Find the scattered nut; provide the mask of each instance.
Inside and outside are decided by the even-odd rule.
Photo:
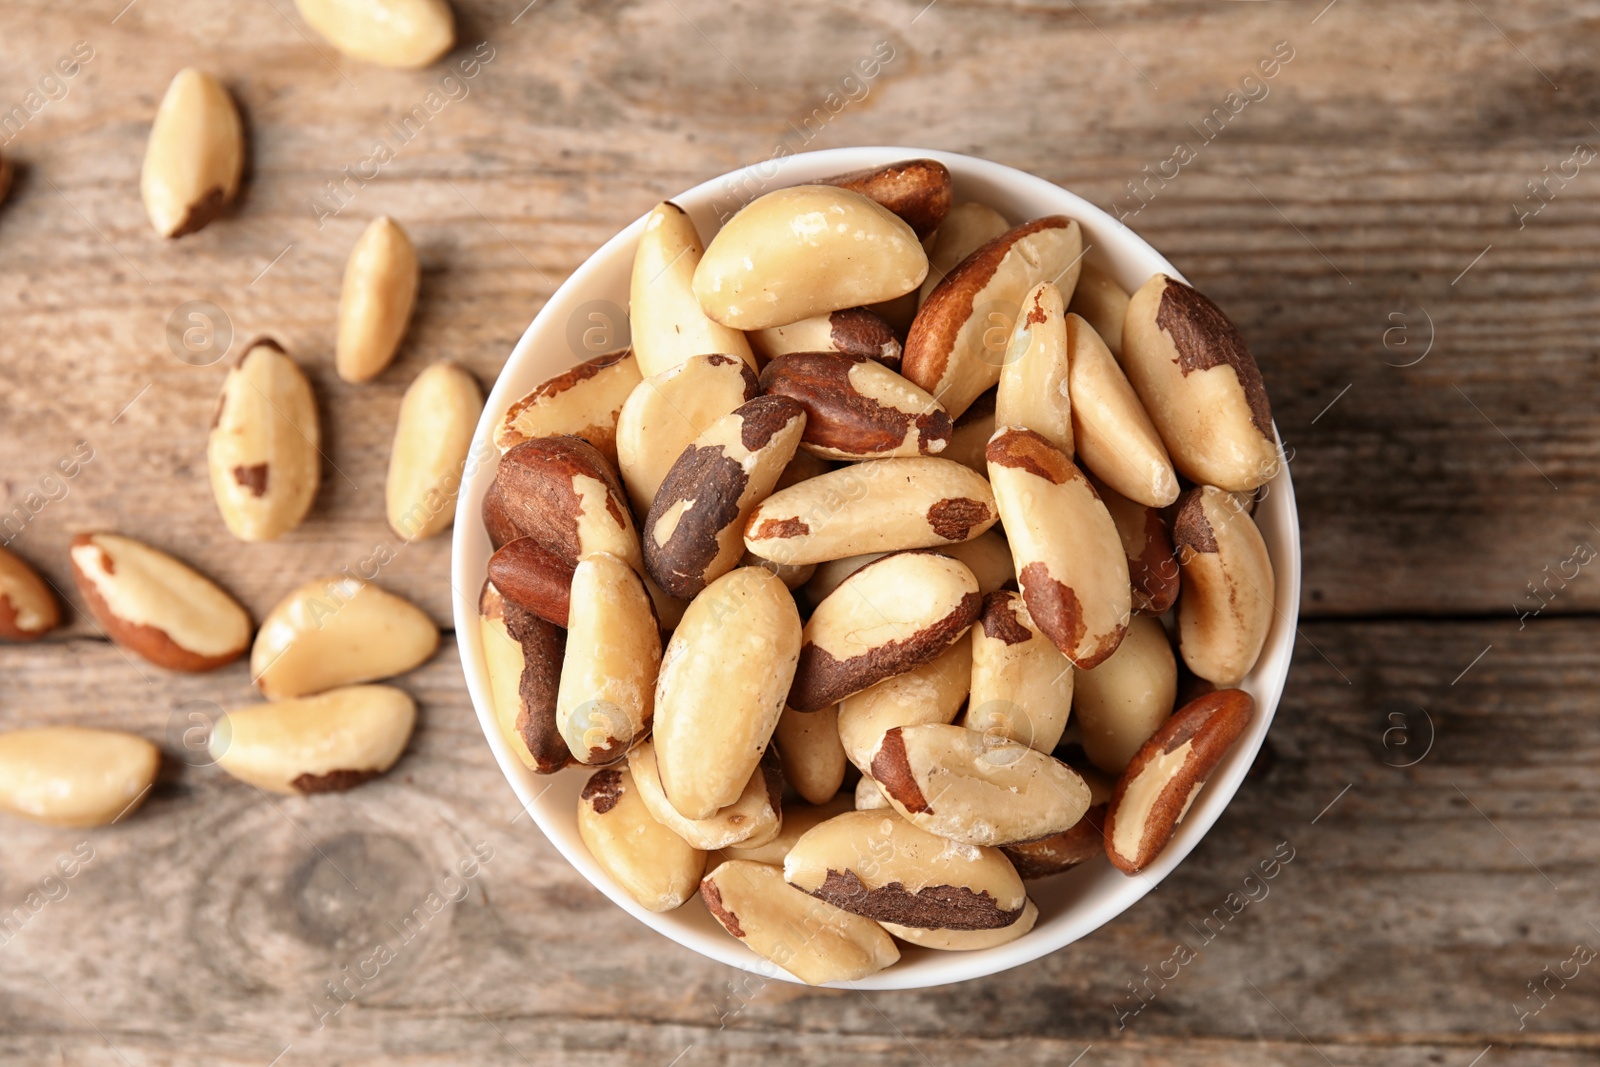
[[[185,68],[174,77],[159,106],[150,133],[141,176],[141,196],[152,225],[163,238],[176,238],[198,231],[215,219],[238,192],[244,156],[242,123],[232,97],[214,77],[194,68]]]
[[[713,353],[733,355],[756,370],[756,362],[745,334],[709,318],[696,295],[694,280],[705,250],[692,219],[671,201],[659,204],[647,218],[637,248],[631,276],[629,316],[633,343],[642,376],[654,377],[695,356]]]
[[[946,446],[952,431],[951,419],[931,396],[874,359],[826,352],[797,352],[775,358],[762,372],[761,384],[766,393],[787,396],[801,404],[807,415],[802,447],[826,458],[852,460],[937,454]]]
[[[953,199],[953,183],[948,170],[943,164],[931,159],[912,159],[874,168],[867,168],[820,180],[819,184],[834,186],[858,192],[888,209],[910,226],[918,239],[922,240],[938,229],[950,211]]]
[[[60,620],[59,606],[47,583],[22,558],[0,547],[0,639],[16,641],[31,641],[56,627]]]
[[[982,734],[960,726],[933,724],[890,728],[880,740],[871,760],[871,774],[897,812],[913,824],[942,837],[972,845],[994,846],[1034,840],[1062,832],[1077,823],[1089,806],[1089,790],[1079,775],[1065,764],[1008,738]]]
[[[793,600],[783,583],[759,567],[737,569],[711,583],[693,600],[674,633],[662,658],[655,694],[654,748],[662,786],[673,806],[688,819],[704,819],[735,801],[762,757],[782,712],[800,651],[802,626]]]
[[[342,380],[362,383],[380,374],[394,358],[409,324],[420,283],[420,267],[415,248],[405,230],[389,216],[379,216],[370,223],[354,245],[346,265],[340,301],[335,367]]]
[[[1118,492],[1148,506],[1163,507],[1175,501],[1179,490],[1177,478],[1159,434],[1109,349],[1087,321],[1074,314],[1066,317],[1070,391],[1073,397],[1072,418],[1081,463]]]
[[[501,736],[523,764],[538,773],[551,774],[575,762],[558,727],[556,713],[561,665],[565,655],[566,637],[565,630],[506,600],[493,582],[486,582],[479,601],[482,640],[493,708]]]
[[[1275,477],[1279,467],[1279,450],[1264,382],[1240,332],[1215,304],[1192,288],[1158,273],[1135,292],[1126,312],[1121,363],[1180,473],[1194,482],[1232,491],[1251,490]]]
[[[428,66],[451,49],[455,43],[455,28],[453,14],[447,0],[295,0],[299,12],[315,31],[340,51],[355,58],[392,68],[418,68]]]
[[[982,607],[976,580],[967,566],[943,556],[924,552],[907,552],[881,558],[851,575],[817,608],[804,628],[798,662],[787,704],[801,712],[815,711],[928,661],[964,637]]]
[[[145,798],[156,777],[160,762],[159,749],[149,741],[128,733],[71,726],[52,726],[0,732],[0,810],[48,825],[83,828],[107,825],[135,809]]]
[[[997,424],[1024,427],[1039,433],[1069,458],[1074,454],[1075,400],[1069,394],[1069,341],[1061,291],[1050,281],[1043,281],[1027,292],[1020,305],[1000,374],[994,409]]]
[[[271,540],[299,525],[309,511],[321,480],[320,432],[315,398],[305,374],[274,340],[263,338],[251,344],[224,380],[208,442],[207,457],[212,487],[224,522],[235,537],[250,542]]]
[[[744,860],[731,860],[721,864],[701,882],[701,895],[713,916],[729,932],[756,952],[810,985],[862,979],[898,961],[900,953],[887,933],[876,923],[809,896],[785,884],[782,868]]]
[[[800,404],[786,397],[761,395],[715,422],[678,456],[657,491],[643,526],[643,551],[646,570],[669,595],[691,598],[737,565],[746,548],[742,534],[754,507],[768,495],[799,445],[808,418]]]
[[[748,364],[731,355],[708,354],[692,356],[635,386],[627,396],[616,419],[616,451],[620,472],[637,514],[647,514],[662,481],[683,451],[715,422],[760,395],[758,377]]]
[[[761,357],[769,361],[791,353],[827,352],[871,359],[894,371],[899,371],[902,355],[902,344],[894,329],[883,316],[868,308],[851,308],[815,316],[790,324],[752,332],[749,336],[752,346]]]
[[[251,651],[251,675],[260,692],[271,700],[303,696],[405,673],[427,661],[439,646],[439,630],[421,609],[375,585],[347,576],[334,576],[306,582],[289,593],[263,619]]]
[[[990,478],[1012,552],[1022,592],[1035,625],[1078,667],[1089,669],[1111,654],[1121,640],[1131,612],[1131,590],[1127,561],[1110,515],[1085,477],[1064,455],[1041,436],[1028,430],[1001,426],[987,448]]]
[[[848,759],[869,778],[873,755],[883,735],[892,727],[953,723],[966,703],[970,686],[973,658],[968,642],[958,640],[931,660],[906,672],[886,679],[844,699],[839,706],[837,725],[841,744]]]
[[[641,798],[654,818],[694,847],[708,851],[739,845],[754,848],[767,844],[779,835],[782,819],[780,803],[782,780],[775,757],[765,756],[743,784],[734,801],[703,819],[685,818],[668,798],[662,788],[654,742],[646,740],[633,748],[628,757],[628,766]]]
[[[1006,738],[1047,754],[1054,750],[1064,731],[1073,698],[1074,668],[1049,639],[1036,628],[1020,593],[1002,590],[985,596],[983,610],[972,632],[972,670],[970,698],[964,726],[988,737]]]
[[[1078,223],[1062,216],[1052,216],[1032,221],[990,241],[961,261],[930,294],[917,314],[905,343],[902,373],[941,402],[953,418],[958,418],[979,394],[998,384],[1004,353],[987,349],[985,335],[995,327],[993,316],[1008,317],[1020,306],[1027,292],[1042,281],[1054,281],[1065,299],[1072,293],[1083,245]]]
[[[318,695],[230,709],[214,725],[209,746],[210,756],[230,775],[263,790],[286,794],[307,794],[348,790],[384,773],[398,761],[412,733],[416,715],[416,704],[406,692],[389,686],[361,685],[334,689]]]
[[[1139,749],[1171,714],[1176,697],[1177,665],[1164,627],[1152,616],[1135,616],[1119,649],[1094,669],[1078,672],[1072,700],[1085,753],[1095,766],[1108,773],[1119,776]]]
[[[916,289],[927,272],[927,257],[910,227],[896,215],[859,193],[824,185],[805,185],[768,192],[736,213],[712,240],[694,273],[694,292],[707,317],[735,329],[754,330],[790,324],[812,316],[887,300]]]
[[[832,471],[771,495],[751,513],[744,532],[745,547],[764,558],[791,564],[819,563],[861,554],[943,546],[970,540],[992,527],[999,517],[989,483],[960,464],[937,458],[893,458],[867,461]]]
[[[847,761],[840,741],[837,707],[828,707],[815,712],[801,713],[787,707],[782,711],[772,739],[780,757],[786,780],[807,803],[818,805],[826,803],[837,794],[843,782]]]
[[[629,348],[590,359],[545,382],[509,406],[495,432],[495,443],[502,453],[535,438],[569,435],[580,437],[594,446],[611,463],[619,462],[617,440],[621,410],[641,380],[638,361]]]
[[[457,364],[442,360],[425,369],[407,390],[402,401],[392,448],[386,486],[386,505],[389,524],[405,541],[421,541],[452,525],[456,503],[475,428],[483,407],[483,397],[475,377]]]
[[[651,728],[657,672],[662,657],[660,633],[652,602],[638,573],[621,558],[600,551],[580,558],[572,576],[568,634],[557,696],[556,723],[570,751],[579,762],[591,765],[607,764],[621,758]]]
[[[1185,663],[1196,674],[1222,687],[1236,685],[1254,667],[1271,627],[1274,614],[1275,581],[1271,562],[1263,538],[1252,519],[1229,494],[1209,485],[1186,492],[1175,515],[1173,532],[1183,589],[1178,608],[1179,647]]]
[[[1225,689],[1200,697],[1177,711],[1140,749],[1119,780],[1106,817],[1104,845],[1111,862],[1126,873],[1135,874],[1150,865],[1161,852],[1218,763],[1247,726],[1254,712],[1254,700],[1244,691]]]
[[[790,885],[853,913],[883,922],[928,929],[991,930],[1009,926],[1020,918],[1027,899],[1022,881],[1002,852],[994,848],[961,844],[918,828],[890,811],[858,811],[842,814],[815,827],[799,839],[786,857],[783,876]]]
[[[608,768],[594,772],[580,793],[577,822],[579,834],[591,855],[628,896],[648,911],[659,913],[678,908],[694,895],[706,866],[706,853],[689,845],[674,832],[655,820],[641,799],[628,769]]]
[[[212,670],[238,659],[251,646],[252,626],[249,614],[231,595],[184,563],[139,541],[106,532],[75,536],[70,551],[73,578],[88,607],[111,641],[156,665],[175,671],[199,672]]]

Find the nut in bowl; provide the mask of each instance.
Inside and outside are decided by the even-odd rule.
[[[475,433],[474,451],[492,445],[507,412],[547,382],[626,345],[626,337],[589,350],[573,318],[640,299],[634,259],[648,228],[671,222],[685,261],[661,273],[648,301],[648,328],[679,319],[702,337],[756,337],[764,406],[730,372],[725,401],[688,407],[654,456],[647,440],[624,450],[653,473],[641,482],[592,445],[551,450],[585,459],[550,471],[536,522],[488,463],[472,468],[460,490],[452,561],[455,621],[467,682],[487,740],[522,806],[568,860],[616,904],[662,934],[713,959],[773,978],[876,989],[931,987],[1014,968],[1081,938],[1137,902],[1191,851],[1235,794],[1269,728],[1289,667],[1299,600],[1300,554],[1294,496],[1258,370],[1233,324],[1138,236],[1089,202],[1042,179],[974,157],[904,148],[853,148],[803,154],[756,165],[696,186],[624,229],[579,267],[541,310],[506,363]],[[559,634],[545,593],[585,557],[603,552],[618,572],[616,603],[586,606],[642,650],[589,701],[556,692],[560,640],[505,639],[479,615],[491,555],[506,541],[532,534],[540,547],[509,554],[539,568],[496,591],[527,630]],[[1149,560],[1124,558],[1127,539],[1096,485],[1157,486],[1163,506],[1182,475],[1189,505],[1164,578],[1183,581],[1178,604],[1153,626],[1138,586]],[[808,800],[837,775],[838,705],[887,687],[851,761],[879,779],[858,788],[850,766],[837,791],[869,799],[874,810],[821,815],[786,785],[781,826],[739,815],[770,803],[775,764],[805,760]],[[1232,694],[1180,715],[1120,710],[1118,672],[1147,661],[1174,673],[1178,660]],[[1107,669],[1107,685],[1080,685],[1130,758],[1121,774],[1080,761],[1075,713],[1053,754],[1071,678]],[[986,644],[982,707],[960,719],[920,707],[899,680],[912,671],[966,677],[976,628]],[[920,294],[925,309],[877,360],[833,333],[833,315],[872,303],[875,319],[903,325]],[[616,854],[630,836],[593,831],[612,805],[648,825],[674,867],[640,874],[648,856]],[[607,734],[595,766],[531,759],[525,747],[553,731]],[[639,390],[664,388],[691,353],[655,347],[634,323]],[[679,850],[651,808],[700,843],[743,835],[749,852]],[[820,355],[778,364],[765,349],[774,331],[806,337]],[[636,886],[685,883],[704,864],[700,891],[674,908]],[[1071,359],[1092,347],[1095,386],[1078,412]],[[1139,441],[1141,481],[1094,461]],[[1006,392],[1001,373],[1024,359],[1012,381],[1058,383],[1054,398]],[[1220,610],[1216,589],[1247,584],[1245,618]],[[861,242],[810,256],[796,211],[812,222],[811,240]],[[570,414],[574,435],[594,425],[598,407],[579,398]],[[716,692],[721,714],[695,718],[697,684]],[[778,722],[818,721],[787,753]],[[1138,326],[1097,344],[1126,301]],[[1124,501],[1141,519],[1172,523],[1173,508]],[[695,499],[662,500],[649,485],[703,486]],[[1008,543],[1014,579],[978,562]],[[929,210],[988,224],[930,229]],[[1027,810],[988,810],[1000,793],[1039,802]],[[1092,560],[1061,549],[1065,539],[1092,539]],[[1123,826],[1115,864],[1096,840]],[[1114,654],[1130,631],[1144,643],[1121,660]],[[1169,633],[1174,657],[1142,651]],[[554,395],[541,420],[563,426]],[[988,418],[975,450],[962,434]],[[637,804],[613,784],[648,789]],[[959,460],[939,455],[960,439]]]

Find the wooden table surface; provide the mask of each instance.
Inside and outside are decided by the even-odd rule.
[[[298,582],[393,551],[378,580],[448,624],[447,537],[399,548],[383,520],[383,471],[402,389],[431,360],[459,360],[487,383],[553,287],[609,235],[667,195],[778,150],[898,143],[969,152],[1029,170],[1119,210],[1240,323],[1264,369],[1301,503],[1305,566],[1302,636],[1283,703],[1256,771],[1195,854],[1139,905],[1080,943],[1010,973],[938,990],[865,994],[759,982],[670,944],[605,901],[532,828],[493,763],[466,698],[453,642],[402,683],[423,707],[416,739],[392,775],[349,794],[275,800],[185,757],[188,715],[250,698],[246,668],[176,678],[118,653],[81,617],[38,646],[0,648],[0,729],[51,722],[118,726],[161,742],[169,767],[137,816],[91,834],[0,820],[0,1061],[19,1064],[709,1064],[713,1063],[1577,1065],[1600,1059],[1600,661],[1600,586],[1584,567],[1600,541],[1599,175],[1596,0],[1307,0],[1303,2],[887,0],[803,4],[458,0],[459,58],[480,58],[475,78],[383,70],[344,58],[310,32],[288,1],[9,0],[0,24],[0,147],[20,168],[0,218],[0,514],[27,513],[10,546],[69,591],[65,549],[75,531],[110,527],[177,552],[233,590],[257,617]],[[204,438],[225,362],[175,356],[167,332],[190,300],[214,305],[234,344],[270,332],[307,365],[325,413],[325,485],[305,526],[274,544],[242,546],[224,532],[205,479]],[[198,235],[165,244],[147,226],[137,187],[148,124],[169,78],[186,64],[217,71],[242,103],[251,152],[236,208]],[[424,263],[420,310],[397,364],[372,385],[349,386],[331,371],[342,263],[366,220],[384,212],[408,226]],[[1288,848],[1293,856],[1261,899],[1236,909],[1251,868]],[[1217,910],[1239,912],[1181,968],[1169,962]],[[1244,81],[1275,48],[1293,55],[1270,81]],[[847,81],[861,59],[888,52],[875,79]],[[51,474],[75,449],[93,452],[70,480]],[[390,124],[420,107],[426,120],[408,141]],[[48,77],[75,49],[89,54],[72,78]],[[482,870],[465,883],[447,875],[476,853]],[[77,854],[74,878],[51,880],[57,858]],[[357,991],[337,1013],[326,982]],[[429,922],[400,926],[433,893]]]

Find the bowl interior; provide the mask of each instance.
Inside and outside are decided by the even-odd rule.
[[[973,952],[940,952],[903,946],[900,963],[853,986],[866,989],[918,988],[965,980],[1017,966],[1069,944],[1106,923],[1146,894],[1194,848],[1234,795],[1265,737],[1283,688],[1293,647],[1300,591],[1300,552],[1297,515],[1287,462],[1260,503],[1256,516],[1276,572],[1276,618],[1256,667],[1241,685],[1258,703],[1253,722],[1213,775],[1158,861],[1137,877],[1122,875],[1102,856],[1065,874],[1028,884],[1040,914],[1033,932],[1007,945]],[[572,768],[553,776],[539,776],[525,768],[501,739],[491,707],[476,605],[491,548],[480,518],[481,500],[495,473],[492,463],[475,463],[464,474],[454,529],[452,576],[456,634],[469,691],[486,738],[506,778],[532,820],[569,861],[616,904],[667,937],[718,961],[771,977],[795,980],[725,933],[698,899],[665,915],[646,912],[620,891],[591,857],[576,832],[577,797],[590,772]],[[958,200],[979,200],[994,206],[1015,223],[1047,214],[1068,214],[1083,227],[1087,257],[1131,292],[1157,271],[1182,277],[1168,262],[1127,227],[1087,201],[1042,179],[993,162],[956,154],[911,148],[873,147],[814,152],[757,164],[702,184],[672,199],[691,214],[705,241],[740,203],[768,190],[906,158],[929,157],[942,161],[953,174]],[[578,361],[627,343],[626,305],[634,251],[643,216],[606,243],[569,277],[534,319],[504,366],[475,433],[473,455],[493,455],[492,432],[508,405],[534,387]]]

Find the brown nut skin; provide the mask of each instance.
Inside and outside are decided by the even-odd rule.
[[[495,716],[503,737],[524,765],[541,774],[551,774],[575,762],[559,729],[556,716],[560,672],[565,653],[566,637],[564,629],[506,601],[492,582],[485,582],[479,603],[485,658]]]
[[[1020,586],[1034,623],[1076,667],[1091,668],[1113,653],[1121,640],[1131,613],[1131,582],[1126,559],[1111,516],[1090,483],[1071,461],[1040,435],[1024,428],[1000,427],[987,448],[990,477],[1017,570]]]
[[[14,641],[33,641],[57,626],[60,620],[59,607],[55,597],[42,577],[17,555],[0,546],[0,639]]]
[[[617,462],[616,434],[619,414],[630,393],[641,381],[639,366],[632,349],[621,349],[581,363],[539,385],[509,407],[495,431],[495,445],[503,452],[534,438],[573,435],[590,442],[612,465]]]
[[[1003,846],[1002,850],[1024,880],[1032,880],[1060,873],[1104,854],[1104,823],[1109,804],[1104,799],[1091,805],[1079,822],[1061,833],[1035,841]]]
[[[1114,522],[1128,562],[1134,611],[1138,613],[1158,616],[1166,613],[1177,600],[1181,583],[1176,553],[1166,519],[1161,509],[1130,500],[1090,475],[1091,481]]]
[[[965,931],[957,930],[935,930],[903,926],[892,923],[882,923],[883,928],[894,937],[922,948],[944,951],[972,951],[996,947],[1018,939],[1032,930],[1038,917],[1038,909],[1030,898],[1025,903],[1021,916],[1009,926],[992,930]]]
[[[894,213],[908,224],[919,239],[925,238],[937,229],[951,210],[953,199],[953,182],[949,171],[943,164],[931,159],[913,159],[873,168],[867,168],[819,180],[819,184],[832,185],[861,193]]]
[[[743,529],[752,511],[769,494],[796,451],[808,420],[800,403],[782,396],[761,396],[716,421],[679,456],[658,489],[642,528],[644,561],[650,575],[669,595],[690,599],[737,566],[744,553]]]
[[[871,358],[824,352],[796,352],[775,358],[761,373],[761,384],[766,393],[792,397],[808,414],[802,447],[830,459],[856,460],[902,456],[934,455],[944,450],[953,429],[950,418],[930,395]]]
[[[871,359],[896,372],[900,369],[903,349],[901,339],[888,321],[876,311],[863,307],[841,310],[805,319],[795,323],[752,332],[748,337],[757,354],[769,361],[794,352],[828,352]]]
[[[1190,490],[1180,501],[1173,528],[1183,589],[1178,608],[1179,647],[1185,662],[1194,673],[1224,687],[1239,683],[1253,668],[1271,628],[1274,615],[1275,580],[1271,560],[1261,534],[1250,517],[1230,495],[1209,485]]]
[[[249,649],[253,626],[248,613],[230,594],[176,558],[133,539],[109,533],[86,533],[75,536],[70,551],[73,578],[90,611],[111,640],[159,667],[182,672],[208,672],[236,660]]]
[[[873,755],[882,736],[889,728],[934,723],[948,724],[955,721],[966,702],[971,680],[972,658],[969,642],[958,640],[933,659],[904,673],[886,679],[843,700],[838,709],[837,728],[846,757],[864,774],[869,776]]]
[[[1000,850],[982,846],[962,846],[912,825],[891,810],[850,811],[820,824],[799,839],[784,860],[784,878],[789,884],[846,910],[875,920],[928,929],[985,930],[1007,927],[1020,918],[1027,898],[1020,878]]]
[[[1254,700],[1242,690],[1225,689],[1202,696],[1177,711],[1141,748],[1117,783],[1106,819],[1104,842],[1109,860],[1124,873],[1136,874],[1156,859],[1216,766],[1249,724],[1254,712]]]
[[[496,477],[502,505],[511,522],[526,535],[534,538],[549,551],[573,563],[593,552],[609,552],[642,572],[643,566],[639,541],[628,502],[616,472],[592,444],[574,435],[533,439],[513,447],[501,457]]]
[[[881,925],[823,902],[786,884],[781,867],[734,858],[719,865],[701,881],[701,897],[722,927],[757,953],[813,986],[832,981],[857,981],[898,961],[899,951]]]
[[[644,804],[628,769],[608,768],[594,772],[580,793],[577,822],[580,836],[592,856],[630,898],[649,911],[659,913],[678,908],[694,895],[706,864],[706,853],[689,845],[668,828],[656,821]]]
[[[487,567],[488,578],[508,601],[550,623],[565,628],[568,622],[572,577],[575,565],[547,550],[531,537],[519,537],[500,548],[491,557]]]
[[[927,662],[964,637],[983,605],[974,575],[963,563],[933,553],[907,552],[884,557],[854,573],[820,604],[806,624],[788,705],[800,712],[818,711],[885,679]]]
[[[1124,323],[1122,366],[1163,441],[1177,470],[1194,483],[1213,485],[1229,491],[1250,490],[1270,480],[1279,470],[1280,456],[1267,392],[1258,367],[1239,331],[1215,304],[1191,287],[1158,273],[1133,294]]]
[[[511,541],[524,536],[524,532],[518,529],[507,510],[497,481],[491,483],[485,493],[481,507],[481,516],[493,550],[497,551]]]
[[[1064,299],[1071,297],[1083,244],[1079,224],[1063,216],[1049,216],[1024,224],[983,245],[960,262],[928,296],[911,327],[904,346],[902,374],[938,399],[954,419],[959,417],[979,394],[998,384],[1005,353],[988,349],[985,335],[994,329],[993,315],[1012,316],[1029,290],[1042,281],[1055,281]]]

